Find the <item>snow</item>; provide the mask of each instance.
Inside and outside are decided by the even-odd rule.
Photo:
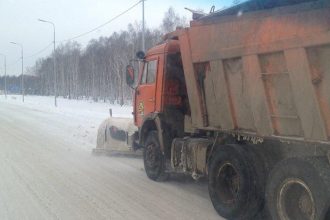
[[[57,98],[57,106],[55,109],[54,102],[54,97],[46,96],[25,96],[23,104],[21,95],[8,95],[6,100],[4,96],[0,96],[0,102],[6,102],[17,105],[23,105],[24,107],[50,112],[55,112],[61,114],[70,115],[72,114],[82,116],[87,116],[96,119],[103,119],[109,116],[109,109],[111,108],[113,112],[113,116],[116,117],[132,118],[132,106],[127,106],[113,105],[108,103],[102,102],[95,102],[91,100],[80,100],[70,99],[72,100],[61,98],[62,97]]]
[[[53,133],[55,132],[60,137],[65,137],[67,140],[70,136],[72,142],[79,142],[81,147],[86,150],[91,150],[96,147],[97,132],[98,128],[105,119],[109,118],[109,109],[112,109],[113,117],[127,118],[128,120],[132,120],[132,106],[127,106],[113,105],[109,103],[99,102],[95,102],[91,100],[72,100],[61,98],[62,97],[57,98],[57,107],[54,106],[54,97],[46,96],[25,96],[24,103],[22,101],[22,95],[8,95],[6,99],[2,94],[0,97],[0,103],[5,103],[35,112],[44,113],[45,120],[51,122],[53,120],[59,121],[63,123],[63,127],[55,131],[54,130],[48,131]],[[48,129],[46,125],[44,129]]]
[[[142,158],[112,157],[97,157],[91,154],[91,149],[95,147],[95,142],[97,127],[106,115],[111,105],[102,103],[91,103],[84,101],[71,101],[59,99],[59,108],[53,108],[53,97],[26,97],[26,103],[21,103],[20,97],[12,96],[5,101],[0,95],[0,212],[0,219],[8,220],[31,219],[112,219],[119,220],[124,219],[168,219],[193,220],[206,219],[211,220],[221,219],[213,208],[207,192],[207,184],[203,182],[196,183],[190,179],[182,178],[171,178],[170,182],[162,183],[150,181],[145,174]],[[115,115],[124,115],[131,112],[130,107],[113,106]]]

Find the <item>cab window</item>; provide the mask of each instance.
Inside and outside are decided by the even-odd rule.
[[[144,65],[144,69],[141,81],[141,84],[151,84],[155,83],[156,79],[157,67],[157,60],[153,60],[151,61],[147,61]]]

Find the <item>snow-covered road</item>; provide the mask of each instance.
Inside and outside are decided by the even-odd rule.
[[[92,156],[90,151],[94,146],[94,139],[90,139],[96,134],[97,127],[99,122],[94,119],[89,120],[86,115],[77,113],[68,114],[68,112],[57,110],[52,111],[32,105],[0,100],[0,219],[153,219],[221,219],[214,210],[208,196],[206,183],[196,183],[181,178],[173,179],[165,183],[158,183],[148,180],[144,172],[142,159],[117,157],[98,157]],[[98,115],[99,119],[102,122],[102,115]]]

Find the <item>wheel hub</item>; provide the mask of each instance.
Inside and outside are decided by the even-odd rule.
[[[238,173],[232,164],[228,163],[224,163],[219,169],[216,182],[216,192],[219,198],[226,204],[231,204],[235,203],[239,189],[239,177]]]
[[[156,161],[156,157],[155,146],[152,144],[151,144],[147,146],[146,154],[147,162],[149,166],[153,166],[154,165]]]
[[[295,219],[304,220],[315,220],[315,206],[313,197],[311,191],[305,182],[299,179],[291,178],[284,181],[282,185],[278,194],[278,209],[279,215],[281,220],[297,220]]]
[[[305,193],[301,195],[299,201],[299,207],[302,212],[307,216],[311,216],[313,211],[312,209],[311,202],[310,198],[308,194]]]

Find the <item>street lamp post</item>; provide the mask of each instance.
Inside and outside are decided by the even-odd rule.
[[[145,51],[145,3],[144,5],[145,0],[142,0],[142,50]]]
[[[21,78],[21,85],[22,99],[23,103],[24,101],[24,94],[25,96],[24,92],[25,94],[24,87],[24,81],[23,66],[24,61],[23,54],[23,45],[15,42],[9,42],[11,43],[21,47],[21,55],[22,63]]]
[[[7,100],[7,84],[6,79],[7,81],[6,77],[7,79],[6,74],[6,56],[5,55],[0,53],[0,56],[1,54],[4,58],[4,87],[5,97]]]
[[[37,19],[41,22],[48,23],[52,25],[53,27],[53,48],[54,46],[53,51],[53,63],[54,79],[54,104],[56,108],[57,106],[57,82],[56,65],[56,59],[55,52],[56,48],[55,41],[55,24],[53,22],[41,19]]]

